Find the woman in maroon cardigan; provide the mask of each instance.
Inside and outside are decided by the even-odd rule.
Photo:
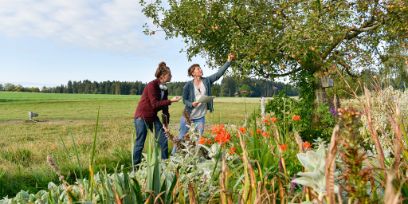
[[[167,88],[164,84],[170,81],[172,76],[170,69],[164,62],[161,62],[158,67],[155,74],[156,79],[148,83],[143,92],[135,112],[134,119],[134,123],[136,131],[136,140],[133,151],[133,165],[138,165],[141,161],[142,153],[147,133],[147,128],[153,132],[153,126],[156,140],[160,145],[162,159],[168,159],[168,141],[165,133],[167,130],[170,117],[168,107],[173,102],[178,102],[181,98],[180,96],[176,96],[169,100]],[[160,110],[162,110],[164,127],[162,124],[157,115]]]

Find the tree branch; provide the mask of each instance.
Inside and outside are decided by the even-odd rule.
[[[364,22],[360,27],[361,28],[357,28],[353,27],[348,30],[348,33],[346,33],[345,39],[349,40],[354,38],[360,34],[360,33],[365,32],[372,30],[373,30],[378,27],[381,23],[377,21],[376,22],[373,16],[372,16],[369,21]]]
[[[360,33],[369,31],[374,29],[381,25],[381,23],[377,21],[376,23],[374,18],[373,16],[370,20],[365,22],[358,28],[353,27],[348,29],[342,37],[338,38],[338,40],[331,45],[322,55],[322,59],[325,60],[330,53],[342,42],[345,40],[350,40],[358,36]]]
[[[356,77],[357,77],[356,75],[350,72],[351,68],[350,65],[349,65],[345,62],[344,61],[344,60],[338,58],[337,62],[343,67],[344,67],[344,69],[348,75],[355,78]]]
[[[237,18],[233,18],[234,23],[238,26],[239,30],[246,35],[247,34],[249,33],[246,31],[248,29],[243,29],[239,23],[236,19]]]
[[[298,68],[285,73],[279,74],[266,73],[262,70],[263,69],[259,70],[261,75],[265,78],[271,78],[287,76],[291,74],[293,74],[303,69],[300,67]]]

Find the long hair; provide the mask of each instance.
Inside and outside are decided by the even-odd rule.
[[[171,72],[169,67],[167,66],[165,62],[160,62],[156,70],[155,75],[156,78],[160,78],[162,76],[167,74]]]

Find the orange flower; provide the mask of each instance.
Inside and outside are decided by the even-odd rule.
[[[230,146],[229,153],[230,154],[235,154],[236,153],[236,149],[233,145],[231,148]]]
[[[281,144],[279,145],[278,146],[280,151],[282,152],[286,151],[287,147],[287,144]]]
[[[266,117],[263,121],[263,123],[265,123],[267,125],[271,124],[270,123],[269,119],[267,118]]]
[[[206,140],[206,144],[211,145],[213,143],[212,139],[208,138]]]
[[[213,126],[212,133],[215,134],[214,140],[220,144],[225,144],[223,143],[229,142],[230,138],[231,137],[229,133],[225,130],[224,125],[221,125],[217,126]]]
[[[223,132],[225,133],[217,134],[214,139],[214,140],[220,144],[225,144],[223,143],[229,142],[230,138],[230,134],[227,132]]]
[[[261,129],[257,129],[256,132],[257,134],[261,134],[262,132],[262,130]]]
[[[312,145],[307,141],[305,142],[303,142],[303,149],[306,150],[310,149]]]
[[[245,134],[246,132],[246,128],[244,127],[240,127],[239,130],[242,134]]]
[[[203,137],[200,137],[199,142],[199,144],[203,145],[207,143],[207,139]]]
[[[214,125],[212,128],[212,134],[218,134],[219,132],[224,130],[225,128],[224,129],[224,124],[219,124],[221,125]]]
[[[292,118],[293,121],[300,121],[301,119],[302,118],[298,115],[294,115]]]
[[[277,122],[278,119],[275,117],[273,117],[269,120],[272,120],[270,121],[274,123]]]
[[[262,136],[268,138],[269,137],[269,133],[267,132],[262,132]]]

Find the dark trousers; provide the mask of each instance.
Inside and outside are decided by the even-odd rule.
[[[158,142],[161,148],[161,153],[162,159],[167,159],[168,157],[168,141],[166,135],[165,137],[163,126],[159,119],[157,119],[152,122],[148,122],[144,120],[141,118],[135,118],[134,123],[136,131],[136,139],[133,150],[133,165],[136,165],[140,163],[142,158],[142,153],[147,134],[148,128],[152,133],[154,127],[154,133],[156,141],[157,142]]]

